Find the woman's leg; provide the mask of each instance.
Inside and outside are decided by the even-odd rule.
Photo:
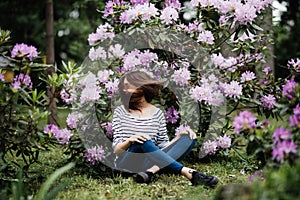
[[[170,145],[163,149],[164,153],[165,152],[174,159],[178,161],[182,160],[185,157],[190,153],[194,146],[196,142],[196,140],[192,139],[187,135],[182,135],[179,139]]]
[[[179,163],[174,159],[166,153],[158,148],[152,141],[148,140],[141,144],[136,143],[131,145],[127,152],[124,153],[124,154],[118,163],[118,167],[122,169],[123,168],[130,171],[134,172],[145,171],[151,167],[155,165],[160,169],[161,169],[167,166],[172,172],[179,173],[183,167],[183,165]],[[139,166],[142,164],[144,166]]]

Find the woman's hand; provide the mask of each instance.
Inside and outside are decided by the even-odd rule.
[[[149,135],[141,133],[138,134],[134,135],[133,135],[128,139],[131,143],[136,142],[142,144],[146,141],[151,139],[151,137]]]
[[[188,134],[189,136],[193,141],[194,138],[195,140],[197,136],[196,133],[190,128],[185,129],[184,131],[179,134],[179,135],[183,135]]]

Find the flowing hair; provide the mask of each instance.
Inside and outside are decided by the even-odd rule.
[[[140,110],[141,106],[141,99],[144,95],[146,101],[149,103],[151,102],[153,98],[157,97],[159,94],[160,89],[163,85],[163,82],[158,81],[154,79],[144,71],[132,71],[125,73],[120,79],[118,87],[121,98],[122,103],[124,106],[126,110]],[[132,93],[129,93],[124,91],[125,88],[124,83],[125,78],[129,83],[133,85],[138,88]]]

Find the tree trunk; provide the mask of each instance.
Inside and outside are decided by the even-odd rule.
[[[48,75],[50,75],[55,72],[54,64],[55,64],[54,42],[54,34],[53,9],[53,0],[45,0],[46,6],[46,63],[51,65],[51,66],[47,68],[46,73]],[[58,124],[57,121],[57,114],[56,103],[55,98],[56,98],[55,94],[56,90],[54,86],[50,86],[47,91],[47,93],[49,100],[49,108],[50,114],[48,118],[48,123],[51,124]]]

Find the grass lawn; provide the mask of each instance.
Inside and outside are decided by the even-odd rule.
[[[222,161],[202,162],[193,163],[185,159],[184,163],[185,165],[199,170],[206,173],[219,177],[220,181],[219,185],[214,189],[208,189],[201,186],[196,187],[189,185],[189,181],[185,177],[177,175],[158,175],[152,183],[148,185],[135,183],[131,177],[123,176],[119,174],[105,173],[92,173],[89,169],[81,167],[76,167],[67,172],[60,177],[55,184],[56,186],[60,183],[70,181],[67,187],[61,192],[59,194],[56,199],[77,200],[108,199],[117,199],[121,200],[134,199],[185,199],[196,200],[203,199],[207,200],[214,199],[216,194],[222,187],[231,183],[248,183],[248,175],[244,175],[240,174],[240,169],[236,168],[234,163]],[[67,157],[63,154],[60,148],[50,150],[41,154],[41,163],[33,164],[30,168],[30,182],[28,179],[31,189],[34,188],[38,189],[48,176],[58,168],[66,164]]]

